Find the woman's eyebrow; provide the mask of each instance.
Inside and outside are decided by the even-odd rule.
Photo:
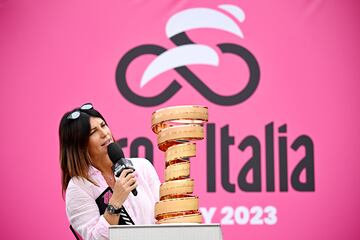
[[[104,125],[104,121],[101,121],[98,126],[96,126],[90,129],[90,131],[96,130],[97,127],[102,125],[103,123]]]
[[[94,126],[94,127],[89,130],[91,131],[95,131],[98,126]]]

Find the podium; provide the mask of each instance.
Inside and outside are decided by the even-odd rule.
[[[174,240],[185,240],[189,239],[204,240],[222,240],[222,233],[221,229],[220,224],[163,224],[159,225],[155,224],[153,225],[111,225],[109,228],[109,239],[112,240]]]

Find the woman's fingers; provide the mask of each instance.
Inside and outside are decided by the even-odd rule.
[[[114,201],[118,202],[119,204],[123,204],[130,192],[138,186],[137,182],[137,178],[136,177],[134,172],[133,174],[134,169],[124,169],[121,173],[118,179],[116,180],[112,197]]]
[[[124,178],[125,182],[128,182],[133,180],[134,178],[136,180],[137,179],[133,173],[129,173],[125,178],[125,180]]]
[[[132,186],[136,181],[137,183],[137,180],[133,174],[129,179],[125,180],[128,182],[125,182],[129,185],[127,186]]]
[[[137,184],[137,180],[135,176],[133,176],[135,175],[131,173],[127,176],[129,176],[129,178],[126,178],[126,186],[129,190],[130,188],[130,191],[134,189],[135,187],[136,189]]]
[[[125,177],[130,173],[134,171],[135,170],[127,168],[125,169],[121,172],[121,173],[119,177],[119,179],[121,179]]]
[[[137,188],[138,184],[136,180],[134,183],[134,185],[133,183],[130,187],[131,191],[136,188]]]
[[[137,180],[135,174],[132,172],[135,170],[131,169],[124,169],[121,173],[118,180],[117,179],[118,184],[122,186],[122,187],[126,192],[130,192],[131,191],[135,188],[136,188],[137,184]]]

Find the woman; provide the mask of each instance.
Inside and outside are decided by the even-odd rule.
[[[115,140],[103,116],[93,108],[92,104],[88,103],[65,114],[61,120],[59,129],[60,147],[60,161],[62,173],[62,190],[65,195],[67,216],[72,227],[85,239],[108,239],[108,231],[109,225],[126,224],[151,224],[155,222],[154,215],[154,204],[158,201],[160,181],[153,166],[148,160],[140,158],[131,159],[136,171],[128,169],[123,171],[117,179],[114,175],[112,169],[112,163],[107,152],[107,146]],[[135,197],[131,191],[136,188],[139,193]]]

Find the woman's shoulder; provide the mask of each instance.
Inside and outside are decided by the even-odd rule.
[[[157,175],[156,171],[153,165],[148,159],[142,158],[130,158],[131,161],[136,171],[141,172],[143,172],[144,175],[151,177]]]
[[[137,166],[149,167],[152,166],[152,163],[150,162],[151,161],[145,158],[129,158],[136,169],[136,165]]]
[[[84,178],[82,177],[72,177],[69,182],[66,191],[66,193],[71,193],[75,191],[75,192],[81,190],[86,192],[90,192],[90,188],[92,184]]]
[[[84,177],[79,176],[75,176],[71,178],[69,182],[66,191],[66,193],[74,194],[72,193],[78,194],[80,190],[80,192],[85,192],[89,195],[93,196],[95,192],[99,192],[98,188],[103,188],[105,187],[100,184],[99,185],[100,180],[98,176],[100,172],[98,170],[91,166],[88,171],[89,177],[93,182],[90,181]],[[95,183],[97,184],[95,186],[94,182]]]

